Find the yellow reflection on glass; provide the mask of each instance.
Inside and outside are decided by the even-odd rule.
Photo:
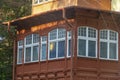
[[[53,50],[54,46],[54,44],[52,43],[50,43],[50,50]]]

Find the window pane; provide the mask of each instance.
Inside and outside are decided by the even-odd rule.
[[[96,41],[88,41],[88,56],[92,57],[96,57]]]
[[[23,49],[18,49],[18,59],[17,57],[18,62],[16,63],[22,63],[22,53]]]
[[[58,57],[64,57],[65,55],[65,41],[59,41],[58,44]]]
[[[42,44],[42,50],[41,54],[42,54],[41,56],[41,60],[46,60],[46,52],[47,48],[46,44]]]
[[[50,51],[49,58],[56,58],[56,42],[51,42],[49,48]]]
[[[81,27],[80,29],[79,27],[78,34],[80,36],[86,36],[86,27]]]
[[[88,37],[96,38],[96,30],[92,28],[88,28]]]
[[[39,4],[41,2],[43,2],[43,0],[39,0]]]
[[[57,29],[53,30],[50,32],[50,40],[53,40],[57,38]]]
[[[116,59],[116,52],[117,54],[116,49],[116,43],[110,43],[110,50],[109,48],[110,52],[110,58],[112,59]]]
[[[100,39],[107,39],[108,37],[108,30],[101,30],[100,33]]]
[[[28,35],[26,38],[26,44],[32,44],[32,35]]]
[[[37,4],[38,2],[38,0],[34,0],[34,4]]]
[[[100,42],[100,57],[103,58],[107,58],[107,42]]]
[[[42,36],[41,39],[42,37],[42,42],[48,41],[47,40],[47,36]]]
[[[65,34],[66,30],[64,29],[58,29],[58,38],[65,38],[66,32]]]
[[[38,46],[33,46],[33,61],[39,60],[38,59],[38,50],[39,50]]]
[[[71,56],[71,48],[72,50],[71,45],[71,40],[69,40],[68,45],[68,56]]]
[[[23,40],[19,40],[21,41],[18,41],[18,46],[23,46]]]
[[[79,55],[86,56],[86,40],[79,39],[78,49],[78,53]]]
[[[25,62],[30,62],[31,60],[31,47],[27,47],[29,48],[26,48],[25,58]]]
[[[117,32],[113,31],[110,31],[110,35],[108,36],[110,36],[110,40],[117,40]]]
[[[40,39],[39,34],[33,34],[33,43],[38,43],[39,41],[39,37]]]

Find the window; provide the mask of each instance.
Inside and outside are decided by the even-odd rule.
[[[71,55],[71,48],[72,50],[71,46],[72,42],[71,44],[71,32],[70,30],[67,34],[67,41],[68,39],[67,44],[67,56],[70,57]]]
[[[26,58],[24,59],[26,63],[29,62],[39,61],[38,60],[39,46],[39,35],[37,34],[32,34],[27,36],[26,35],[25,42],[25,51],[24,52],[25,56],[24,57]]]
[[[47,36],[42,36],[41,39],[41,56],[40,54],[41,58],[40,57],[41,60],[42,61],[46,60],[47,48]]]
[[[19,40],[21,41],[18,41],[18,46],[17,50],[18,48],[17,60],[17,64],[21,64],[22,62],[23,49],[23,40]]]
[[[100,58],[105,59],[110,59],[117,60],[118,58],[118,33],[114,31],[110,30],[100,30]]]
[[[39,4],[45,2],[52,1],[50,0],[34,0],[34,4]]]
[[[87,27],[79,27],[78,30],[78,56],[85,57],[97,57],[97,30],[93,28]]]
[[[48,46],[49,52],[48,50],[49,54],[49,59],[62,58],[65,56],[65,44],[66,30],[64,29],[55,29],[50,32],[49,33],[49,48]]]

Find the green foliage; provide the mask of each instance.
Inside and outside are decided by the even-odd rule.
[[[0,38],[1,36],[3,40],[0,41],[0,80],[12,80],[12,63],[13,59],[12,61],[13,57],[13,42],[15,35],[16,32],[15,27],[11,26],[10,29],[10,30],[12,33],[11,35],[8,31],[8,27],[4,25],[2,25],[2,22],[8,21],[19,18],[20,17],[27,16],[25,15],[30,15],[31,13],[31,0],[0,0]]]

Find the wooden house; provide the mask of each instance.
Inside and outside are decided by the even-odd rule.
[[[120,45],[119,41],[120,37],[119,38],[120,28],[120,14],[119,12],[111,11],[113,4],[112,5],[112,0],[33,0],[32,7],[32,14],[29,16],[27,16],[8,22],[8,26],[12,25],[13,26],[17,26],[17,38],[15,39],[14,48],[14,53],[13,74],[13,80],[120,80]]]

